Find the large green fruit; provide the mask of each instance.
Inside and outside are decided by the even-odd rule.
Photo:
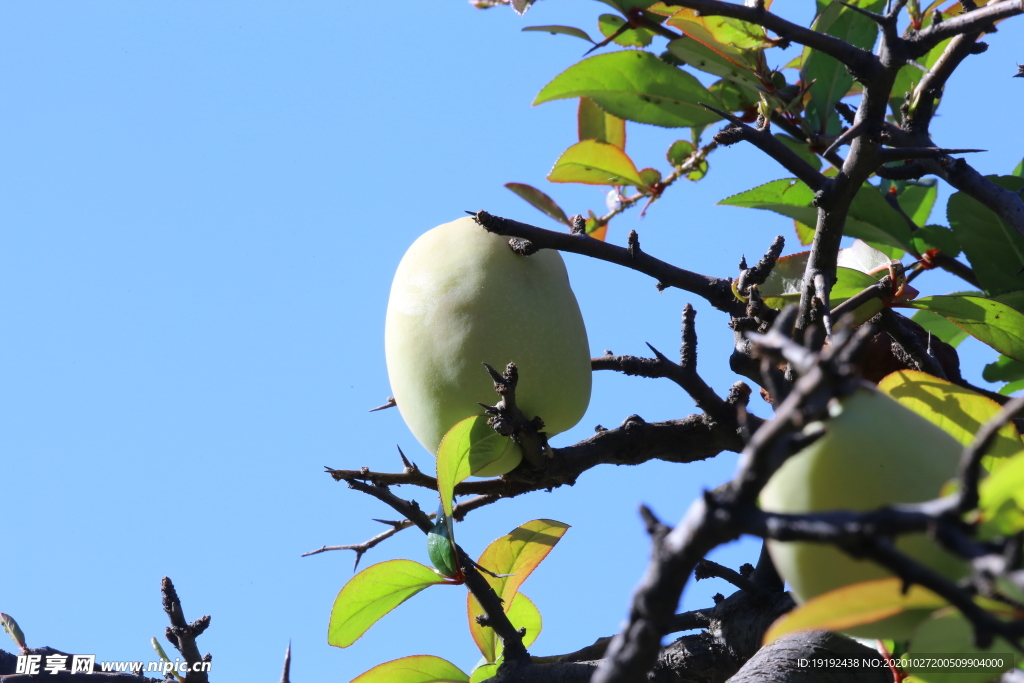
[[[494,405],[499,399],[482,363],[486,362],[500,370],[513,360],[520,371],[515,400],[527,418],[540,417],[549,436],[565,431],[579,422],[589,403],[591,388],[590,352],[585,327],[562,260],[558,252],[546,249],[525,257],[513,252],[506,238],[487,232],[468,216],[437,227],[418,238],[403,257],[393,281],[386,318],[385,339],[386,359],[393,394],[406,424],[424,447],[435,456],[441,439],[450,428],[466,417],[483,414],[481,403]],[[474,474],[491,477],[510,471],[522,460],[522,451],[513,443],[504,457]]]
[[[922,502],[937,497],[943,484],[956,474],[962,446],[945,431],[872,388],[863,387],[839,402],[826,424],[825,435],[786,461],[763,489],[760,500],[763,510],[781,513],[805,513],[832,510],[866,511],[893,504]],[[829,591],[854,583],[889,577],[893,574],[867,559],[855,559],[833,546],[804,542],[768,542],[768,550],[782,577],[788,582],[799,603]],[[923,534],[901,535],[895,543],[898,549],[954,580],[966,574],[966,565]],[[929,612],[919,610],[905,612],[876,623],[852,629],[848,632],[859,637],[905,639]]]

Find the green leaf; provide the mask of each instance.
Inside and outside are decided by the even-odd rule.
[[[891,373],[878,384],[878,390],[947,432],[965,446],[973,442],[975,436],[983,425],[1000,414],[1002,407],[993,400],[972,390],[919,371],[906,370]],[[1024,448],[1020,435],[1011,423],[1001,429],[985,454],[1000,457],[1010,457]]]
[[[954,258],[960,254],[960,245],[955,235],[951,229],[940,225],[925,225],[912,233],[912,243],[915,253],[922,254],[931,249],[939,249],[942,254]]]
[[[4,613],[0,613],[0,626],[11,638],[21,651],[27,648],[24,633],[13,617]]]
[[[500,576],[483,575],[502,601],[511,617],[510,610],[520,586],[551,550],[569,528],[566,524],[552,520],[538,519],[525,523],[489,545],[480,556],[477,564]],[[493,662],[500,653],[496,646],[493,631],[479,626],[475,618],[483,610],[470,592],[467,598],[467,612],[471,634],[485,658]],[[522,606],[523,614],[528,612],[528,606]],[[539,632],[539,614],[537,614],[537,627]]]
[[[578,139],[581,141],[589,139],[593,139],[608,143],[625,150],[626,144],[626,136],[625,121],[604,111],[590,98],[582,97],[580,99],[577,117],[578,127]]]
[[[988,382],[1013,382],[1024,378],[1024,363],[1015,360],[1006,356],[1002,355],[994,362],[986,365],[983,371],[982,377]]]
[[[552,34],[562,34],[577,37],[593,44],[594,42],[585,31],[574,27],[557,25],[547,25],[543,26],[524,27],[521,31],[528,32],[546,32]]]
[[[736,112],[744,111],[757,105],[759,98],[755,92],[747,89],[730,80],[722,78],[709,86],[709,92],[714,96],[725,111]]]
[[[438,510],[435,524],[427,534],[428,555],[435,568],[444,576],[450,578],[460,576],[460,569],[454,539],[453,522],[451,517],[445,514],[442,505]]]
[[[1007,396],[1010,396],[1024,388],[1024,380],[1019,380],[1007,384],[1000,388],[997,393]]]
[[[814,169],[820,170],[822,164],[821,160],[815,153],[811,151],[808,144],[793,137],[785,134],[778,133],[773,136],[780,141],[804,160],[808,162]]]
[[[1024,289],[1024,238],[984,205],[962,192],[956,192],[950,198],[947,205],[947,219],[984,289],[990,296],[1008,291]],[[1024,187],[1024,178],[1012,176],[987,176],[988,180],[1005,189],[1018,192]]]
[[[908,64],[900,69],[891,92],[889,103],[896,121],[902,121],[902,114],[900,110],[905,100],[906,93],[911,91],[922,80],[924,73],[921,69],[912,64]],[[924,56],[915,61],[929,70],[944,52],[950,40],[946,39],[933,48]]]
[[[912,319],[933,335],[955,348],[965,339],[969,336],[967,332],[949,320],[942,316],[927,310],[918,310],[913,314]]]
[[[615,145],[595,140],[583,140],[568,148],[555,163],[547,178],[551,182],[588,184],[595,185],[636,185],[643,186],[643,182],[633,162],[624,151]]]
[[[499,578],[484,576],[504,601],[508,602],[530,574],[548,554],[570,527],[566,524],[548,519],[537,519],[523,524],[504,536],[492,542],[480,556],[478,563],[496,574],[508,574],[512,576]]]
[[[677,11],[666,20],[666,24],[682,31],[690,38],[705,45],[736,64],[753,68],[757,63],[757,52],[772,45],[761,26],[737,19],[720,16],[703,15],[692,9],[684,8]]]
[[[983,650],[975,646],[975,631],[971,623],[956,608],[950,607],[937,612],[921,624],[913,634],[908,651],[904,656],[904,667],[912,676],[912,680],[922,683],[981,683],[994,680],[1004,671],[1012,668],[1014,660],[1014,647],[1002,637],[996,637],[989,649]],[[928,660],[935,659],[936,654],[955,654],[959,657],[980,660],[999,659],[994,655],[1001,654],[1004,667],[943,667],[937,662],[930,664]]]
[[[897,200],[900,206],[910,219],[918,226],[924,226],[927,222],[935,203],[937,195],[937,182],[933,178],[929,181],[921,181],[914,184],[906,183],[897,195]]]
[[[627,29],[612,40],[617,44],[628,47],[646,47],[652,42],[653,34],[647,29]],[[622,17],[610,14],[601,14],[598,19],[599,31],[608,39],[627,23]]]
[[[415,655],[394,660],[381,664],[365,672],[350,682],[353,683],[467,683],[472,679],[452,663],[439,657],[428,655]]]
[[[687,173],[686,178],[691,181],[699,181],[707,174],[709,165],[706,159],[702,159],[695,168]]]
[[[911,242],[910,230],[905,221],[883,198],[876,187],[866,183],[857,194],[851,205],[844,234],[851,237],[859,238],[875,245],[887,245],[901,249],[908,249]],[[792,178],[787,178],[773,181],[719,201],[720,205],[738,206],[768,210],[787,216],[809,226],[817,225],[817,209],[812,205],[814,194],[804,183]]]
[[[701,102],[711,102],[713,97],[692,75],[667,64],[651,53],[634,49],[590,57],[574,65],[559,75],[541,90],[533,104],[538,104],[559,99],[586,97],[593,99],[602,109],[624,119],[666,127],[682,127],[703,126],[718,120],[718,116],[701,106]]]
[[[540,612],[532,601],[523,594],[517,592],[512,599],[511,603],[505,610],[510,621],[516,629],[526,629],[523,641],[524,647],[528,647],[534,643],[542,630],[542,620]],[[479,603],[473,595],[469,593],[467,610],[470,615],[470,630],[473,638],[485,660],[492,663],[500,659],[503,653],[503,642],[491,628],[480,626],[476,621],[473,615],[479,615],[484,613]]]
[[[1024,158],[1017,165],[1012,172],[1011,175],[1018,177],[1024,177]]]
[[[452,513],[452,504],[454,488],[457,484],[488,465],[500,459],[513,442],[509,438],[498,434],[488,425],[488,417],[483,414],[463,419],[448,431],[443,438],[438,448],[437,461],[437,478],[443,513],[450,517]]]
[[[972,296],[933,296],[902,303],[903,306],[932,311],[949,319],[973,336],[1001,353],[1017,360],[1024,360],[1024,315],[1007,305],[998,301]]]
[[[760,81],[752,71],[731,61],[702,43],[689,38],[681,38],[669,42],[667,48],[670,54],[694,68],[730,81],[747,90],[756,96],[761,86]]]
[[[497,663],[485,663],[474,669],[470,678],[470,683],[479,683],[497,675],[499,664]]]
[[[681,166],[689,157],[694,151],[694,146],[691,142],[684,140],[678,140],[671,145],[666,154],[668,162],[674,167]]]
[[[552,198],[543,192],[529,185],[521,183],[506,183],[504,186],[553,219],[565,225],[569,225],[568,217]]]
[[[804,630],[820,630],[841,631],[860,625],[869,624],[908,610],[925,610],[932,611],[946,605],[946,601],[933,592],[918,585],[912,585],[905,594],[902,590],[902,579],[892,577],[853,584],[822,594],[800,605],[775,621],[765,634],[763,643],[768,644],[785,635]]]
[[[759,291],[766,305],[779,310],[789,303],[799,302],[804,273],[810,252],[802,252],[778,259],[767,280],[760,286]],[[833,308],[861,291],[877,282],[876,278],[853,268],[837,267],[837,281],[830,293],[830,304]],[[882,302],[877,298],[859,307],[855,313],[856,320],[862,322],[876,314],[882,308]]]
[[[805,48],[801,79],[805,83],[813,83],[809,91],[810,99],[806,106],[805,115],[814,132],[838,134],[840,127],[839,117],[834,110],[834,105],[849,93],[854,81],[845,65],[832,57],[818,51]],[[816,31],[829,34],[860,48],[869,49],[873,46],[878,32],[878,27],[875,22],[838,2],[833,2],[826,7],[815,21],[812,28]],[[885,0],[870,0],[852,3],[872,11],[883,11]]]
[[[639,173],[644,185],[638,188],[640,190],[647,188],[653,187],[654,184],[660,182],[662,178],[661,172],[653,168],[643,168]]]
[[[414,595],[431,585],[445,582],[444,578],[431,569],[415,561],[398,559],[384,562],[368,567],[349,580],[337,596],[332,609],[328,633],[328,644],[339,647],[347,647],[360,637],[383,616]]]
[[[979,485],[980,507],[984,514],[986,530],[993,530],[1000,535],[1011,535],[1024,528],[1024,453],[1020,453],[1010,458],[999,462]]]

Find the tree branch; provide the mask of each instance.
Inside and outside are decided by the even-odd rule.
[[[732,293],[730,280],[697,274],[669,264],[643,252],[638,248],[631,250],[583,235],[563,233],[544,229],[509,219],[494,216],[483,210],[473,215],[481,226],[490,232],[528,240],[538,249],[547,248],[585,255],[639,271],[657,279],[662,286],[679,288],[702,297],[718,309],[727,312],[742,312],[743,305]]]

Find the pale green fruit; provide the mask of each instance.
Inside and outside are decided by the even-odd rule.
[[[548,437],[567,430],[581,419],[589,403],[591,388],[590,352],[585,327],[560,254],[546,249],[526,257],[513,253],[506,238],[487,232],[468,216],[435,228],[417,239],[401,260],[392,285],[385,326],[386,359],[393,395],[408,427],[425,448],[434,456],[444,434],[461,419],[484,412],[479,403],[493,405],[500,399],[482,363],[487,362],[500,371],[512,360],[518,367],[517,405],[528,418],[541,417]],[[517,467],[523,456],[517,444],[510,444],[505,456],[474,474],[494,477]]]
[[[941,487],[956,474],[962,446],[948,433],[874,389],[864,387],[840,401],[827,423],[825,435],[786,461],[763,489],[760,500],[763,510],[781,513],[802,513],[841,510],[866,511],[893,504],[922,502],[938,497]],[[867,559],[855,559],[833,546],[804,542],[768,542],[768,550],[782,577],[789,583],[799,603],[829,591],[854,583],[889,577],[893,574]],[[955,580],[966,574],[966,565],[923,534],[900,535],[895,546],[915,559]],[[876,623],[851,629],[847,632],[858,637],[906,639],[928,611],[908,611]]]

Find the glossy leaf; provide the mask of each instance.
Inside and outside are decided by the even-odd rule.
[[[913,676],[912,680],[921,683],[982,683],[996,679],[1000,673],[1012,668],[1015,657],[1014,647],[1003,638],[996,637],[988,649],[983,650],[974,645],[974,627],[957,609],[950,607],[939,611],[923,622],[913,634],[905,659],[904,668]],[[958,657],[981,660],[997,659],[999,654],[1005,665],[1000,667],[941,667],[928,665],[928,660],[943,654],[954,654]]]
[[[919,371],[905,370],[890,374],[878,384],[878,389],[909,409],[946,431],[965,446],[973,442],[975,435],[982,426],[1001,412],[1001,406],[991,399],[972,390]],[[1024,449],[1024,445],[1016,429],[1011,423],[1002,428],[986,454],[997,456],[1008,457]]]
[[[581,97],[579,103],[577,116],[578,132],[579,141],[594,139],[614,145],[625,151],[626,143],[626,134],[625,121],[604,111],[591,98]]]
[[[875,244],[887,245],[907,250],[911,241],[911,232],[904,219],[890,206],[874,186],[865,184],[857,194],[851,205],[844,234]],[[814,194],[806,185],[795,179],[789,178],[773,181],[719,201],[720,205],[738,206],[768,210],[787,216],[809,226],[817,225],[817,210],[812,204]]]
[[[629,47],[647,47],[652,41],[653,35],[648,29],[630,29],[620,32],[612,41],[619,45]],[[605,38],[610,38],[626,24],[625,20],[620,16],[609,14],[601,14],[598,19],[599,30]]]
[[[437,479],[443,512],[450,517],[452,513],[452,506],[454,487],[469,476],[501,458],[507,449],[512,447],[512,441],[507,437],[497,434],[488,423],[488,416],[478,415],[461,420],[445,434],[438,448],[437,461]]]
[[[517,592],[505,611],[510,621],[516,629],[526,629],[523,641],[524,648],[534,644],[542,629],[542,619],[539,611],[533,602],[522,593]],[[470,630],[473,639],[485,660],[492,663],[502,656],[504,644],[491,628],[484,627],[477,623],[475,616],[485,613],[474,596],[469,593],[467,606]]]
[[[469,675],[447,660],[432,655],[415,655],[394,660],[381,664],[365,672],[350,682],[352,683],[467,683],[471,680]]]
[[[552,34],[562,34],[580,38],[593,44],[594,42],[586,32],[580,29],[568,26],[554,25],[546,25],[542,26],[523,27],[522,31],[527,32],[546,32]]]
[[[944,317],[926,310],[918,310],[913,314],[912,319],[928,332],[955,348],[965,339],[969,336],[966,331]]]
[[[1024,528],[1024,451],[997,464],[979,486],[980,506],[988,519],[1003,518],[997,529],[1003,534],[1010,535]]]
[[[686,178],[691,181],[699,181],[707,174],[709,166],[707,159],[702,159],[693,169],[686,174]]]
[[[1024,177],[1024,159],[1022,159],[1016,166],[1010,174],[1017,177]]]
[[[971,335],[1005,355],[1018,360],[1024,360],[1024,315],[1007,305],[998,301],[972,296],[933,296],[906,302],[902,305],[914,308],[929,310],[945,317],[965,330]]]
[[[838,134],[840,127],[839,119],[834,109],[835,104],[848,94],[855,81],[845,66],[833,57],[805,47],[801,78],[804,83],[813,83],[809,91],[810,99],[805,108],[805,115],[815,132]],[[858,47],[871,49],[878,33],[878,26],[869,18],[862,15],[838,2],[827,5],[812,25],[814,30],[834,36]],[[885,0],[863,0],[859,2],[850,3],[872,11],[884,11]]]
[[[569,220],[565,213],[552,198],[543,192],[529,185],[521,183],[506,183],[504,186],[525,200],[533,206],[555,220],[565,225],[569,225]]]
[[[712,97],[696,78],[678,68],[671,66],[646,51],[626,50],[618,52],[594,56],[577,63],[559,75],[541,90],[533,104],[568,98],[589,97],[605,110],[620,118],[666,127],[682,127],[703,126],[718,120],[718,116],[703,107],[700,103],[711,101]]]
[[[694,68],[733,82],[754,94],[760,91],[761,85],[760,81],[754,73],[748,67],[739,65],[702,43],[690,38],[680,38],[669,42],[667,48],[669,53]]]
[[[431,585],[445,582],[444,578],[428,567],[410,560],[397,559],[384,562],[368,567],[349,580],[339,593],[332,608],[328,633],[328,644],[339,647],[347,647],[360,637],[378,620],[406,600]]]
[[[930,249],[939,249],[942,254],[954,258],[960,254],[961,248],[956,236],[950,228],[938,225],[925,225],[912,233],[912,247],[916,254],[923,254]]]
[[[853,584],[823,594],[804,603],[775,621],[765,634],[763,642],[767,644],[785,635],[804,630],[827,630],[840,631],[864,624],[869,624],[908,610],[935,610],[947,604],[940,596],[918,585],[912,585],[906,595],[902,591],[902,581],[898,576]]]
[[[565,151],[555,163],[547,178],[551,182],[588,184],[597,185],[644,185],[639,172],[630,158],[618,147],[612,144],[595,140],[585,140],[575,144]]]
[[[990,295],[1024,289],[1024,238],[989,209],[963,192],[956,192],[950,198],[947,205],[947,218],[983,289]],[[988,176],[987,179],[1004,188],[1016,192],[1024,188],[1024,178],[1012,176]]]
[[[459,566],[454,538],[452,518],[444,513],[443,507],[439,507],[434,525],[427,534],[428,555],[432,563],[439,573],[448,578],[459,576]]]

